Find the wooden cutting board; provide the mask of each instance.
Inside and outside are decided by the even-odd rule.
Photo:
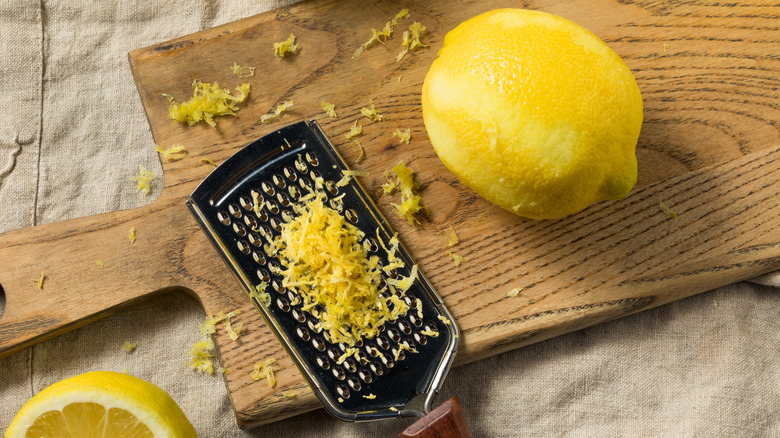
[[[208,313],[241,309],[245,331],[235,343],[220,329],[215,337],[222,364],[232,372],[224,377],[240,426],[245,427],[278,420],[319,407],[315,397],[187,211],[183,201],[212,168],[201,161],[202,157],[219,163],[251,141],[286,124],[315,118],[353,168],[371,172],[362,180],[446,302],[463,332],[457,363],[462,364],[659,305],[780,268],[780,149],[779,2],[733,3],[588,0],[572,1],[407,1],[413,18],[400,23],[393,38],[351,60],[355,49],[401,9],[394,2],[315,0],[252,17],[129,53],[130,64],[156,143],[161,145],[182,144],[190,154],[180,161],[163,161],[165,187],[160,197],[148,206],[19,230],[0,236],[0,284],[8,302],[0,321],[0,355],[6,355],[90,322],[156,294],[181,289],[199,298]],[[617,51],[634,73],[644,97],[645,119],[638,145],[639,183],[626,200],[599,203],[574,216],[542,222],[519,218],[478,198],[443,167],[430,145],[421,118],[419,90],[446,32],[465,19],[496,7],[524,7],[556,13],[584,25]],[[204,125],[188,127],[169,120],[167,94],[185,101],[195,78],[232,88],[244,81],[252,85],[251,97],[236,118],[220,118],[216,130]],[[403,159],[426,187],[422,195],[433,214],[421,227],[411,227],[394,213],[395,197],[382,194],[383,172]],[[422,38],[429,46],[396,62],[402,33],[415,19],[428,27]],[[277,388],[250,379],[254,361],[276,357]],[[358,118],[364,126],[365,159],[357,164],[358,152],[343,135]],[[283,59],[273,56],[273,43],[284,40],[294,32],[301,52]],[[260,117],[284,100],[294,100],[294,107],[273,124],[260,124]],[[372,100],[387,121],[372,123],[358,114]],[[232,64],[256,67],[256,76],[241,80],[230,71]],[[401,144],[391,134],[396,128],[411,129],[411,144]],[[330,119],[320,108],[321,99],[335,104],[339,119]],[[451,226],[462,241],[451,249],[447,245]],[[30,280],[45,272],[45,294]],[[674,220],[659,210],[661,201],[679,214]],[[127,237],[130,226],[138,229],[138,241],[131,245]],[[457,268],[446,251],[468,258]],[[506,296],[512,288],[524,288],[517,297]]]

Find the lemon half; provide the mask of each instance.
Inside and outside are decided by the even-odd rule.
[[[169,394],[153,384],[132,376],[116,372],[96,371],[69,378],[51,385],[40,392],[28,401],[18,413],[5,433],[5,438],[100,438],[104,437],[123,438],[197,437],[195,429]]]
[[[543,12],[518,9],[497,9],[465,21],[447,34],[437,57],[426,76],[422,91],[422,108],[425,125],[433,146],[445,166],[465,184],[487,200],[519,215],[537,219],[557,218],[580,211],[595,201],[626,197],[637,180],[636,146],[643,118],[642,97],[633,75],[618,55],[588,30],[564,18]]]

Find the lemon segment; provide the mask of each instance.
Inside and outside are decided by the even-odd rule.
[[[146,381],[121,373],[102,371],[96,371],[83,374],[60,381],[44,389],[28,401],[18,413],[5,433],[5,438],[39,437],[56,438],[96,438],[111,437],[120,438],[197,437],[195,430],[184,414],[172,398],[160,388]]]
[[[581,210],[596,201],[626,197],[637,181],[635,149],[642,122],[642,97],[633,75],[617,54],[588,30],[564,18],[542,12],[517,9],[497,9],[467,20],[449,32],[425,79],[422,92],[423,117],[431,143],[445,166],[465,184],[487,200],[519,215],[537,219],[558,218]]]

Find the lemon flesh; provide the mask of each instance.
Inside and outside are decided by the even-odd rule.
[[[5,438],[92,438],[113,437],[118,438],[197,437],[195,430],[173,399],[160,388],[146,381],[122,373],[95,371],[60,381],[44,389],[27,402],[18,413],[5,433]]]
[[[442,162],[462,182],[487,200],[519,215],[536,219],[552,219],[578,212],[595,201],[625,198],[636,183],[637,169],[635,149],[642,122],[642,97],[633,75],[617,54],[591,32],[564,18],[543,12],[517,9],[497,9],[465,21],[446,35],[443,46],[425,78],[422,93],[423,118],[430,140]]]

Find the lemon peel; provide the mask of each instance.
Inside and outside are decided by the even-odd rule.
[[[378,31],[372,27],[371,31],[372,35],[369,40],[360,46],[355,52],[351,58],[354,59],[361,55],[363,51],[377,42],[383,45],[387,39],[391,36],[398,21],[404,18],[408,18],[410,15],[408,9],[403,9],[393,17],[390,21],[386,22],[381,31]]]
[[[151,191],[150,183],[157,178],[157,173],[147,170],[143,165],[139,164],[139,175],[129,178],[137,183],[137,189],[146,197]]]
[[[361,108],[361,113],[363,116],[368,118],[375,122],[380,122],[384,120],[384,116],[377,111],[374,104],[373,105],[373,100],[370,100],[368,109],[365,107]]]
[[[289,108],[293,106],[293,101],[284,101],[286,102],[279,103],[273,111],[272,113],[263,115],[261,117],[261,123],[266,124],[271,122],[280,117],[282,113],[286,111]]]
[[[241,66],[234,62],[234,64],[231,68],[231,70],[237,77],[242,78],[251,77],[255,76],[255,67]]]
[[[393,133],[393,137],[398,137],[400,142],[402,143],[409,144],[411,137],[411,130],[409,129],[396,129]]]
[[[274,43],[273,47],[274,51],[274,54],[282,58],[288,53],[293,54],[297,53],[298,45],[294,43],[297,38],[291,33],[287,40],[278,43]]]
[[[322,100],[320,104],[322,108],[330,118],[338,118],[338,116],[335,110],[335,104],[329,103],[323,100]]]
[[[181,159],[186,156],[187,152],[182,146],[177,144],[173,144],[168,149],[164,149],[159,145],[155,145],[155,150],[164,158],[169,161],[173,161]]]
[[[355,121],[350,129],[345,135],[346,139],[350,140],[363,134],[363,129],[362,125],[359,125],[359,120],[355,120]]]
[[[400,62],[409,51],[415,50],[421,48],[428,47],[428,45],[422,43],[420,40],[421,33],[426,30],[426,27],[420,23],[415,21],[410,27],[408,31],[404,31],[402,45],[404,47],[397,57],[396,61]]]

